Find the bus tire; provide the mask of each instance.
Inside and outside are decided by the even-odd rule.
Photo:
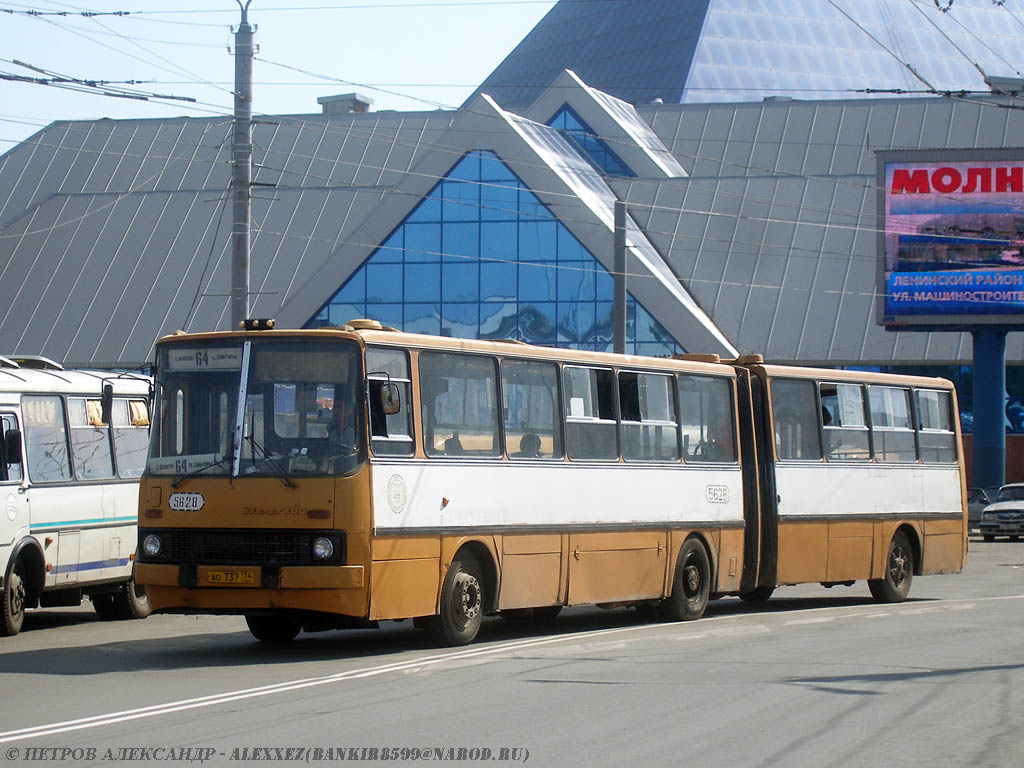
[[[111,621],[118,618],[114,605],[114,599],[115,595],[112,593],[90,595],[90,600],[93,606],[94,611],[101,620],[107,621]]]
[[[771,598],[775,588],[767,585],[762,585],[749,592],[739,594],[740,599],[747,603],[756,604],[764,603]]]
[[[711,583],[711,570],[709,557],[702,543],[697,538],[690,538],[683,543],[677,562],[670,596],[660,602],[660,613],[663,618],[672,621],[694,620],[700,618],[704,612],[709,599]]]
[[[870,592],[876,601],[890,603],[904,601],[909,593],[913,576],[914,566],[914,554],[906,534],[902,531],[896,531],[890,543],[886,561],[884,578],[878,579],[869,579],[868,584]]]
[[[447,572],[442,586],[439,613],[429,621],[429,631],[434,641],[440,645],[455,646],[469,644],[476,636],[482,623],[485,601],[482,573],[475,557],[466,550],[457,555]]]
[[[114,614],[114,618],[126,620],[133,619],[145,619],[150,613],[150,607],[147,594],[144,587],[137,585],[133,577],[123,586],[122,590],[112,595],[112,606]]]
[[[24,575],[24,565],[21,557],[17,557],[11,565],[4,583],[2,605],[0,605],[0,636],[13,636],[19,633],[23,625],[27,596]]]
[[[248,614],[244,617],[251,633],[258,641],[266,643],[287,643],[294,639],[302,628],[303,621],[298,617],[286,615],[270,615]]]

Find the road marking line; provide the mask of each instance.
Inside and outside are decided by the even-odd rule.
[[[785,622],[785,626],[796,625],[807,625],[831,622],[836,618],[847,618],[856,616],[856,614],[850,614],[845,616],[833,617],[809,618],[810,619],[793,620]]]
[[[399,672],[430,667],[447,662],[495,655],[565,642],[579,642],[588,638],[627,633],[639,633],[654,630],[678,631],[679,625],[675,623],[641,625],[588,631],[551,637],[512,641],[504,644],[458,651],[322,676],[278,683],[143,707],[19,729],[0,733],[0,744],[126,722],[134,720],[184,711],[353,680],[369,678],[393,672]],[[958,604],[1024,599],[1023,594],[1017,595],[965,600],[935,601],[951,608]],[[702,618],[699,625],[763,614],[764,612]],[[848,610],[848,606],[825,607],[795,610],[793,614]],[[855,613],[840,617],[863,615]],[[830,621],[832,617],[820,621]]]

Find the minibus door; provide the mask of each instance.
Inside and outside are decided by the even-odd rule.
[[[3,511],[0,515],[0,546],[8,546],[28,533],[30,522],[30,515],[27,488],[24,482],[23,447],[17,417],[14,413],[0,413],[0,503],[3,507]]]

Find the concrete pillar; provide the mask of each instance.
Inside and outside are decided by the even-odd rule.
[[[1005,482],[1005,469],[1006,461],[1005,400],[1006,394],[1005,351],[1006,331],[977,329],[972,331],[973,343],[973,428],[974,432],[973,451],[973,484],[977,487],[988,488],[1000,486]]]

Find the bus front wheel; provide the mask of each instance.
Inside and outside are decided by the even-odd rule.
[[[267,643],[284,643],[293,640],[301,630],[303,622],[300,618],[287,615],[265,615],[249,614],[245,616],[246,623],[251,633],[257,640]]]
[[[26,599],[26,589],[22,571],[23,565],[20,556],[14,563],[9,572],[4,584],[2,606],[0,606],[0,636],[12,636],[18,634],[22,627],[24,619]]]
[[[440,609],[438,615],[429,620],[429,630],[432,637],[438,644],[453,646],[469,644],[476,637],[482,622],[485,601],[481,570],[474,556],[467,552],[461,552],[456,556],[445,577],[440,598]]]
[[[880,579],[870,579],[868,583],[871,594],[879,602],[902,602],[909,595],[914,569],[914,554],[906,534],[902,531],[897,531],[890,542],[887,558],[884,577]]]
[[[124,586],[122,591],[114,595],[113,603],[118,618],[125,619],[142,619],[148,617],[150,613],[149,601],[144,587],[137,584],[133,576]]]
[[[670,596],[661,602],[660,610],[662,617],[670,621],[693,620],[700,618],[704,612],[709,599],[711,583],[711,572],[710,561],[706,550],[698,539],[687,539],[683,544],[678,558]]]

